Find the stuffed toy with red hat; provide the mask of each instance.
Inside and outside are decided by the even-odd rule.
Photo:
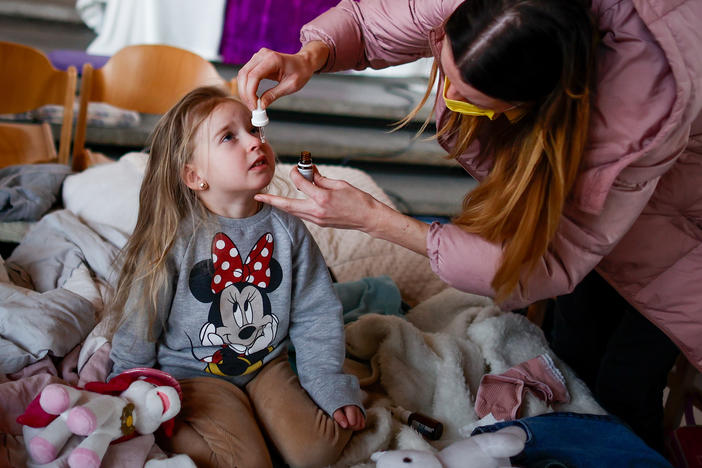
[[[167,435],[172,433],[174,416],[180,411],[182,394],[178,381],[165,372],[147,368],[135,368],[122,373],[107,382],[90,382],[82,389],[60,384],[50,384],[31,402],[24,414],[18,417],[17,422],[34,428],[43,427],[35,436],[25,442],[28,451],[34,461],[43,465],[55,460],[70,437],[74,435],[86,437],[73,449],[68,458],[70,468],[96,468],[100,466],[103,457],[110,443],[122,441],[140,434],[151,434],[163,425]]]

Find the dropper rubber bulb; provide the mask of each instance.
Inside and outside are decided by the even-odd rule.
[[[261,100],[259,97],[257,103],[257,108],[252,113],[251,122],[254,126],[259,128],[261,142],[265,142],[264,127],[268,125],[269,121],[267,115],[266,110],[261,107]]]

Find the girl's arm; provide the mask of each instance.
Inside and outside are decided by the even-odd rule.
[[[296,362],[300,382],[315,403],[331,417],[339,409],[350,406],[362,407],[359,384],[355,376],[345,374],[342,369],[345,356],[345,344],[341,304],[333,288],[329,272],[317,245],[309,232],[300,220],[289,217],[290,221],[289,231],[291,236],[293,250],[292,281],[289,336],[295,349]]]
[[[156,343],[148,340],[148,336],[146,330],[146,324],[138,317],[133,316],[118,329],[112,339],[112,347],[110,353],[110,357],[114,364],[110,377],[111,378],[126,370],[137,367],[156,367]],[[154,331],[160,335],[160,327],[157,326]]]
[[[151,338],[148,332],[148,320],[142,313],[145,309],[146,304],[140,303],[137,298],[141,296],[141,289],[136,287],[126,303],[124,313],[128,317],[112,337],[110,357],[114,364],[109,379],[126,370],[137,367],[158,367],[157,358],[157,343],[163,332],[165,323],[171,303],[171,286],[165,285],[159,296],[159,301],[161,305],[153,324]]]

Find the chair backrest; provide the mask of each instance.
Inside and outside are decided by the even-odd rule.
[[[221,77],[212,63],[198,55],[184,49],[165,45],[131,45],[120,50],[102,67],[96,70],[89,64],[83,65],[79,110],[73,152],[73,169],[82,170],[89,164],[90,152],[85,147],[87,127],[87,107],[89,102],[103,102],[121,108],[151,114],[163,114],[169,109],[185,94],[196,87],[206,85],[221,85],[232,91],[235,87]]]
[[[0,41],[0,113],[5,114],[27,112],[48,104],[64,106],[58,157],[58,161],[67,165],[69,156],[73,121],[73,108],[76,91],[76,68],[71,66],[65,71],[54,68],[45,54],[37,49],[16,43]],[[53,159],[48,154],[46,159],[42,155],[30,154],[39,147],[31,144],[29,148],[20,141],[9,141],[16,135],[34,135],[24,140],[36,143],[33,138],[45,138],[48,125],[14,124],[5,126],[2,132],[3,147],[13,147],[17,152],[16,156],[21,160],[32,161]],[[52,137],[40,146],[47,146],[49,142],[56,158],[55,148]],[[26,150],[26,159],[21,156]],[[36,133],[32,133],[32,127],[36,128]]]

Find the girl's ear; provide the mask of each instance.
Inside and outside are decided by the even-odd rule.
[[[202,181],[196,170],[195,165],[188,163],[183,167],[182,176],[183,180],[187,187],[193,190],[200,190],[200,184]]]

